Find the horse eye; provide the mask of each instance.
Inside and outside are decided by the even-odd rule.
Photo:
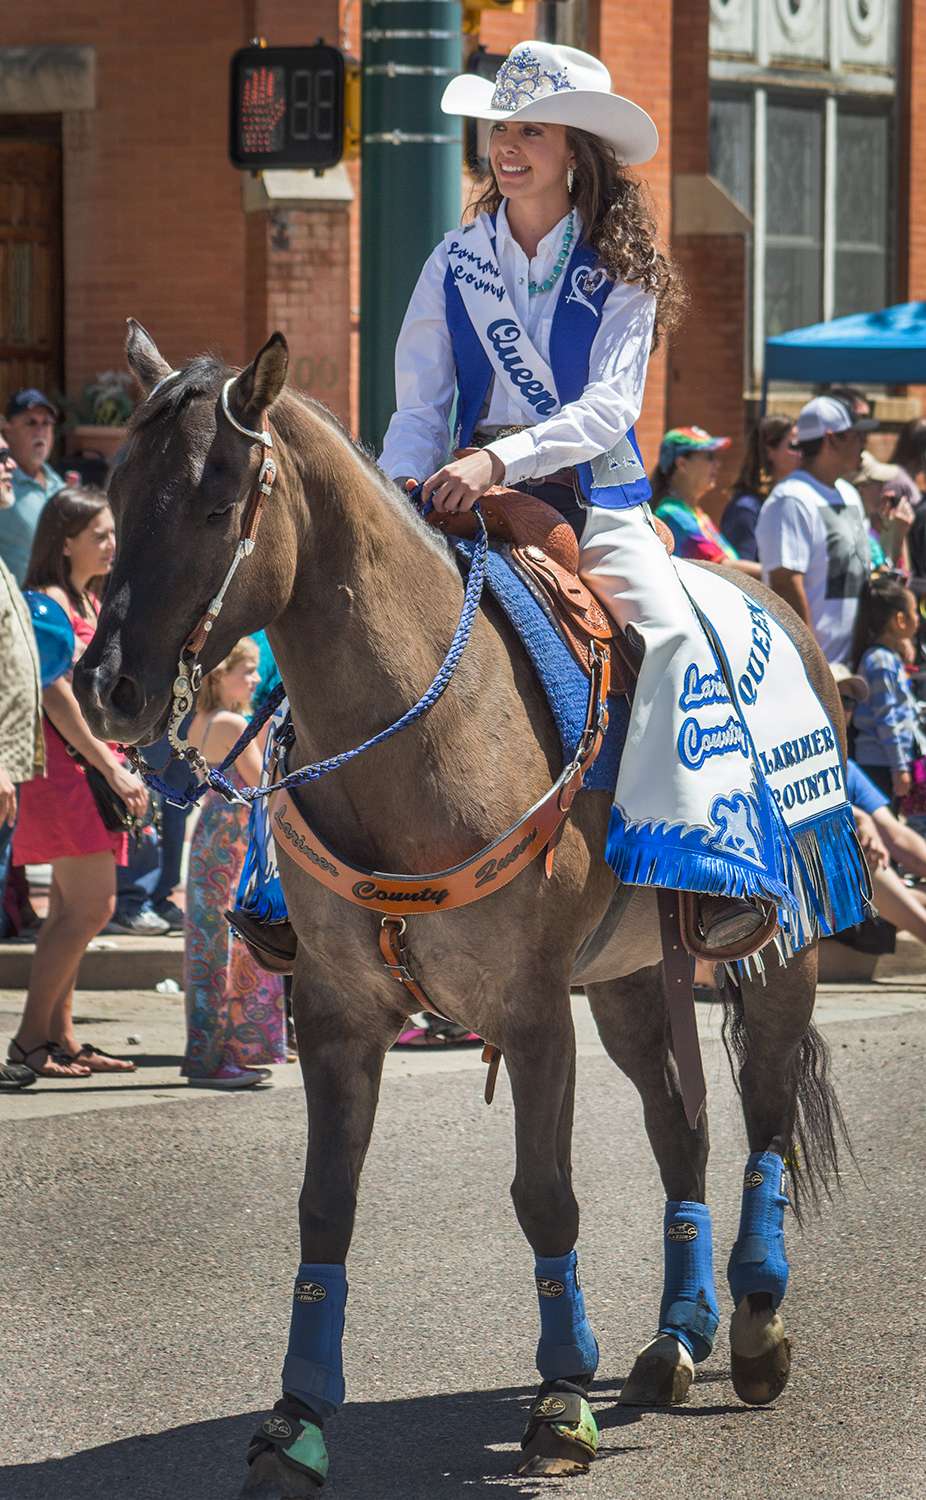
[[[212,520],[221,519],[227,516],[235,507],[236,501],[233,499],[214,509],[208,513],[207,520]]]

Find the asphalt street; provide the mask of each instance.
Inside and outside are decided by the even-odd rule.
[[[511,1476],[518,1435],[533,1384],[536,1313],[530,1258],[507,1197],[513,1159],[511,1099],[503,1079],[491,1110],[481,1102],[481,1067],[473,1055],[389,1057],[352,1253],[345,1358],[349,1403],[329,1428],[331,1499],[461,1500],[481,1492],[652,1500],[693,1493],[723,1500],[922,1500],[926,1492],[926,1341],[923,1323],[926,1220],[922,1195],[926,1005],[921,978],[907,975],[858,993],[831,988],[819,1007],[856,1152],[833,1204],[802,1233],[788,1220],[791,1286],[783,1311],[796,1350],[792,1382],[774,1409],[747,1409],[729,1385],[725,1324],[686,1405],[669,1412],[636,1412],[614,1404],[635,1352],[654,1332],[660,1287],[662,1195],[633,1092],[598,1048],[583,1003],[577,1003],[580,1056],[575,1155],[583,1282],[603,1357],[592,1399],[603,1434],[600,1455],[587,1477],[545,1483]],[[303,1100],[291,1067],[280,1086],[241,1096],[189,1095],[176,1087],[173,1057],[155,1058],[156,1080],[133,1098],[65,1095],[55,1111],[33,1089],[21,1115],[5,1100],[2,1121],[2,1285],[0,1289],[0,1497],[14,1500],[230,1500],[239,1494],[247,1437],[277,1392],[297,1250],[296,1213],[304,1138]],[[735,1233],[746,1145],[714,1015],[701,1015],[713,1139],[710,1185],[721,1306],[730,1311],[722,1270]]]

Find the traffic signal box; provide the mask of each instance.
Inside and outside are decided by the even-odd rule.
[[[257,171],[279,167],[295,167],[323,172],[337,164],[345,153],[346,100],[350,91],[347,62],[341,49],[320,43],[309,47],[269,47],[255,44],[237,51],[231,61],[229,157],[238,169]]]

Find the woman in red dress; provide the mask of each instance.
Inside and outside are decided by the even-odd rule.
[[[12,850],[17,864],[52,864],[52,878],[48,914],[38,934],[26,1002],[16,1038],[10,1044],[9,1061],[24,1063],[42,1077],[83,1078],[94,1072],[134,1071],[134,1063],[113,1057],[74,1036],[72,1002],[79,964],[89,942],[113,915],[116,864],[126,862],[126,835],[105,828],[83,770],[68,753],[68,745],[99,770],[132,813],[142,815],[148,802],[144,784],[124,767],[113,747],[93,737],[75,699],[68,675],[43,689],[46,776],[23,784]],[[103,493],[74,487],[61,490],[48,501],[39,519],[24,587],[46,593],[69,614],[76,636],[75,661],[83,653],[96,631],[99,588],[113,565],[115,542],[113,517]]]

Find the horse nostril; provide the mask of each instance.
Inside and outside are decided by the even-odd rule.
[[[132,678],[122,674],[113,687],[109,695],[111,705],[122,718],[130,720],[136,719],[141,713],[145,705],[145,698],[141,688]]]

